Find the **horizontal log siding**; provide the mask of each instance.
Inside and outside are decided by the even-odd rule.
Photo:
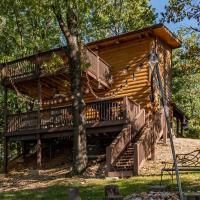
[[[99,49],[99,56],[103,58],[108,63],[112,66],[111,70],[113,77],[114,81],[111,89],[106,92],[98,92],[98,96],[111,96],[112,93],[124,83],[124,81],[128,80],[128,86],[123,86],[121,90],[117,93],[116,97],[128,96],[129,97],[138,103],[143,107],[149,103],[150,88],[149,81],[149,76],[148,55],[152,40],[145,38],[146,39],[141,39],[127,43],[118,44],[107,48]],[[130,67],[128,74],[124,75],[122,71],[128,64]],[[95,98],[91,95],[87,95],[86,101],[91,101]],[[136,69],[140,63],[143,63],[142,68],[136,72]],[[136,80],[133,80],[132,76],[133,72],[135,74]],[[142,62],[139,61],[144,58]]]
[[[157,47],[158,45],[157,49],[160,56],[160,63],[159,68],[160,66],[161,75],[163,79],[163,84],[164,88],[165,96],[167,100],[168,105],[171,118],[173,115],[173,110],[171,105],[172,99],[172,62],[171,64],[172,56],[172,51],[170,47],[167,44],[160,40],[158,40]]]

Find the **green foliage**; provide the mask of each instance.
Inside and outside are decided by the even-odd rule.
[[[64,200],[68,199],[67,193],[70,187],[78,187],[80,190],[81,199],[86,200],[100,200],[104,199],[105,195],[104,189],[106,185],[118,185],[121,195],[124,196],[130,195],[134,193],[140,193],[149,191],[149,185],[156,185],[160,183],[160,176],[137,176],[132,178],[126,179],[115,180],[97,179],[84,179],[86,180],[75,178],[76,179],[71,178],[67,178],[55,181],[51,180],[52,184],[50,186],[28,190],[29,189],[17,191],[0,192],[0,200],[17,200],[15,199],[25,200],[29,199],[34,200]],[[183,191],[199,191],[200,189],[199,183],[200,173],[190,173],[188,174],[181,174],[181,176]],[[165,175],[163,182],[167,187],[167,191],[173,191],[173,192],[177,189],[175,180],[172,182],[170,175]],[[85,182],[84,184],[80,184],[81,182]],[[47,183],[47,180],[43,181]]]
[[[174,52],[173,65],[173,96],[174,100],[185,112],[190,118],[189,129],[186,133],[188,137],[196,137],[200,138],[200,61],[199,57],[200,43],[199,45],[200,36],[194,32],[188,35],[188,29],[181,29],[178,33],[183,43],[182,48],[178,49]]]
[[[162,13],[163,19],[164,21],[177,23],[182,21],[185,19],[193,20],[191,22],[192,25],[189,28],[194,31],[199,32],[200,32],[200,0],[169,0],[168,5],[165,7],[166,9],[164,13]]]
[[[51,60],[44,62],[41,66],[41,70],[45,72],[50,74],[54,74],[60,70],[63,69],[64,62],[62,58],[58,55],[54,53],[53,54]]]
[[[70,0],[63,0],[58,1],[52,0],[31,0],[22,0],[18,1],[14,0],[0,0],[0,63],[3,62],[13,60],[24,56],[48,50],[62,45],[66,45],[66,40],[63,36],[53,10],[53,8],[61,14],[65,22],[68,20],[68,11],[73,9],[77,19],[78,25],[78,31],[81,36],[80,40],[87,42],[92,40],[101,39],[108,36],[115,35],[128,31],[138,29],[153,24],[155,19],[154,10],[149,5],[150,0],[139,0],[134,2],[131,0]],[[8,98],[9,104],[9,112],[13,113],[26,109],[26,104],[13,93],[10,93]],[[54,59],[50,62],[43,63],[43,69],[55,73],[57,66],[62,64],[60,58],[54,56]],[[3,114],[0,117],[0,128],[2,128],[2,120]],[[0,97],[1,107],[3,102],[1,92]],[[87,67],[87,63],[83,64]]]

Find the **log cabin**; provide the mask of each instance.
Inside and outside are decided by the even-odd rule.
[[[96,41],[85,45],[85,54],[89,63],[89,67],[83,70],[85,96],[84,94],[86,123],[88,154],[105,155],[106,161],[106,176],[130,176],[139,174],[142,166],[147,158],[155,159],[155,149],[156,143],[162,138],[166,143],[167,135],[167,129],[164,115],[160,100],[160,94],[152,70],[149,65],[149,56],[153,49],[159,56],[159,66],[165,95],[172,122],[173,114],[172,91],[172,50],[181,46],[181,42],[162,24],[158,24],[144,29],[138,30]],[[36,146],[36,164],[39,169],[45,164],[43,160],[43,146],[49,146],[50,155],[52,147],[57,140],[68,141],[67,147],[73,153],[72,116],[72,105],[73,97],[70,92],[69,69],[64,47],[21,58],[10,62],[1,63],[1,81],[4,91],[4,117],[5,123],[3,137],[4,135],[4,173],[8,172],[9,144],[16,142],[21,144],[24,159],[31,147],[30,143]],[[13,91],[28,105],[24,112],[16,113],[12,113],[8,108],[8,91]]]

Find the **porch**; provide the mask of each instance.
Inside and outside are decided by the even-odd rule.
[[[7,127],[6,131],[5,136],[16,137],[20,137],[20,139],[29,135],[44,134],[50,138],[54,133],[56,138],[60,134],[68,135],[68,136],[72,135],[73,122],[72,115],[72,105],[60,107],[45,109],[38,111],[33,111],[22,113],[7,115],[6,120]],[[140,108],[138,104],[131,100],[127,96],[122,98],[118,98],[95,101],[86,104],[85,109],[86,124],[87,134],[94,132],[107,132],[116,130],[117,131],[121,130],[121,125],[126,124],[132,121],[138,112]]]

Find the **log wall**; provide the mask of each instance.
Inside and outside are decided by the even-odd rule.
[[[152,42],[151,38],[142,39],[134,40],[124,43],[113,45],[109,47],[103,48],[98,49],[98,53],[100,57],[101,57],[108,63],[112,66],[111,69],[113,77],[113,83],[110,90],[103,93],[98,93],[99,96],[105,96],[110,97],[114,95],[117,97],[127,96],[129,97],[138,103],[143,107],[144,107],[149,103],[150,87],[149,75],[148,56],[149,52]],[[86,101],[90,101],[94,98],[90,94],[86,99]],[[127,68],[128,66],[128,73],[126,74],[123,73],[123,70]],[[135,78],[136,79],[132,78],[134,73]]]

